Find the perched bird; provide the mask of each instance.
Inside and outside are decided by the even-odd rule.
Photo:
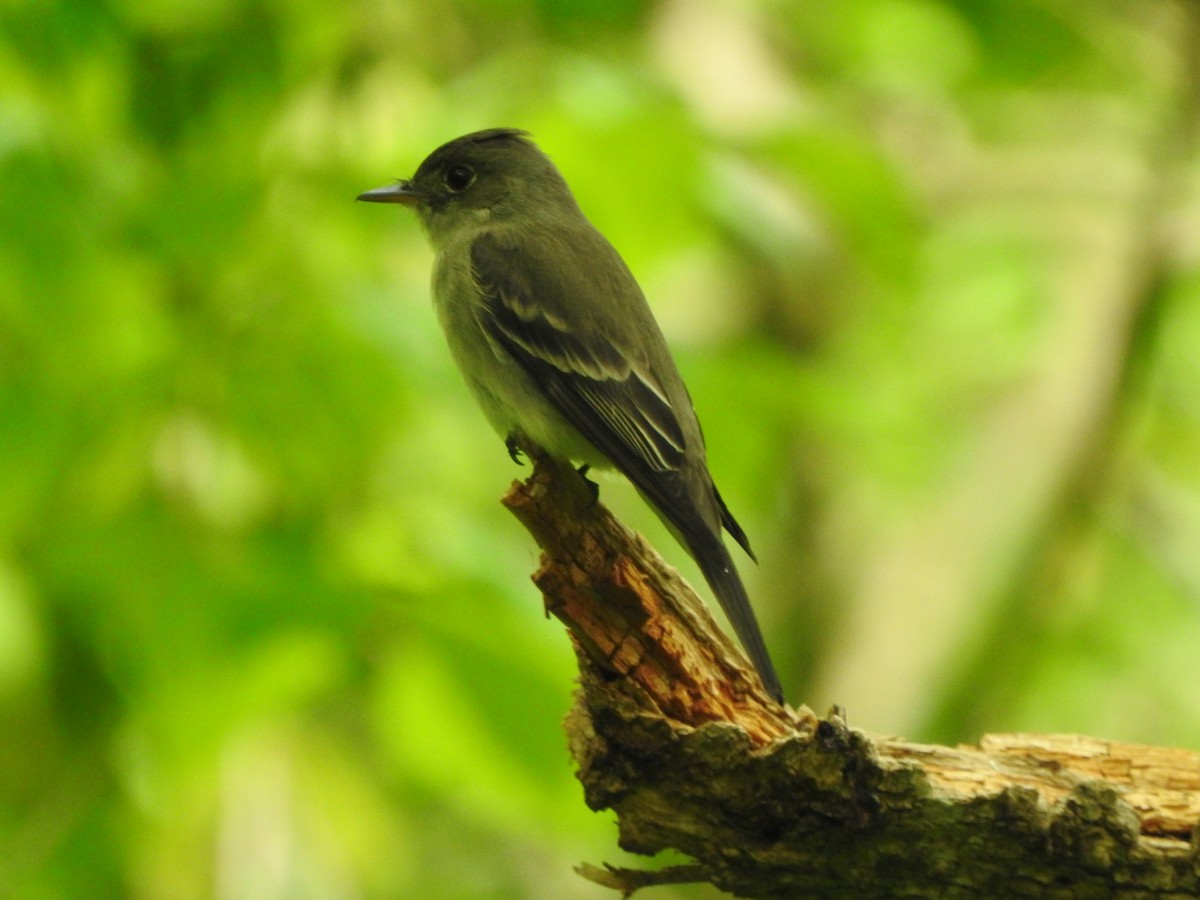
[[[424,160],[412,178],[360,194],[358,200],[402,204],[414,208],[434,247],[433,299],[453,356],[476,399],[516,460],[518,435],[524,435],[553,456],[592,467],[616,467],[634,484],[697,562],[773,698],[782,702],[782,690],[745,590],[721,535],[722,526],[754,558],[745,534],[722,501],[707,466],[704,439],[688,393],[639,285],[618,253],[584,215],[559,171],[522,130],[492,129],[469,134],[442,145]]]

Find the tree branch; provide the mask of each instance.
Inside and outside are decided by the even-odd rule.
[[[1068,735],[990,735],[976,747],[940,747],[875,736],[848,727],[837,709],[822,720],[806,708],[782,708],[767,697],[751,668],[684,581],[642,539],[616,522],[573,468],[533,454],[535,470],[525,483],[516,483],[503,501],[532,533],[544,552],[535,580],[550,611],[567,626],[580,665],[581,687],[565,726],[589,807],[616,811],[622,848],[647,855],[674,847],[697,864],[656,875],[586,867],[591,876],[629,895],[643,885],[701,879],[740,896],[828,898],[1200,897],[1200,754]]]

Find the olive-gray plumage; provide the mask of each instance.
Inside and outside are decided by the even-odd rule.
[[[464,136],[439,147],[421,164],[413,178],[359,195],[362,200],[403,203],[415,208],[437,254],[432,284],[435,304],[454,359],[491,424],[507,440],[521,433],[556,457],[621,470],[657,511],[699,565],[773,697],[782,701],[781,688],[745,591],[720,534],[723,526],[753,558],[747,538],[723,503],[708,470],[704,441],[689,395],[640,288],[619,254],[585,217],[555,166],[520,130],[494,129]]]

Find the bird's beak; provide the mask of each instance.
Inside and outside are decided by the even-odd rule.
[[[410,180],[403,179],[389,185],[364,192],[357,196],[357,200],[384,203],[397,203],[409,206],[415,206],[424,199],[425,194],[414,186]]]

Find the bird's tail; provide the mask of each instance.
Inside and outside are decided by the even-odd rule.
[[[692,554],[733,627],[738,638],[757,671],[767,691],[776,701],[783,703],[783,692],[747,594],[728,550],[718,536],[716,541],[705,541],[703,546],[691,546]]]

